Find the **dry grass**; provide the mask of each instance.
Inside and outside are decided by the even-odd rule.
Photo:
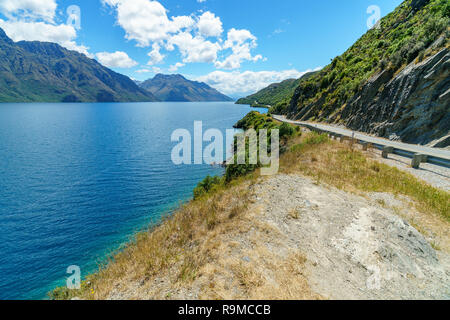
[[[321,299],[309,289],[304,269],[305,258],[300,251],[283,252],[283,235],[274,226],[261,223],[257,217],[264,210],[253,206],[251,187],[261,177],[257,173],[237,180],[183,206],[174,214],[166,219],[158,226],[137,235],[136,240],[111,258],[108,263],[84,281],[81,290],[75,291],[59,288],[51,293],[54,299],[69,299],[73,297],[84,299],[102,299],[122,297],[119,293],[128,292],[127,298],[155,298],[170,299],[174,297],[173,291],[188,293],[197,292],[196,297],[204,299]],[[313,178],[318,183],[326,183],[351,192],[387,192],[404,195],[413,200],[418,210],[432,216],[433,223],[448,226],[450,201],[449,193],[436,189],[406,173],[370,159],[352,145],[338,143],[323,136],[310,133],[289,141],[290,150],[280,157],[280,170],[285,173],[303,174]],[[298,219],[302,213],[298,209],[287,213],[292,219]],[[267,247],[270,242],[272,250]]]
[[[135,241],[131,243],[124,249],[111,257],[106,265],[99,268],[98,272],[90,276],[83,282],[81,290],[68,290],[60,287],[51,293],[51,297],[55,299],[68,299],[75,297],[86,299],[106,299],[115,288],[123,288],[129,283],[144,279],[145,283],[156,276],[160,276],[170,271],[170,276],[175,279],[174,282],[189,282],[196,278],[199,267],[204,263],[204,257],[197,254],[196,248],[198,244],[206,234],[212,233],[217,226],[222,224],[226,221],[235,219],[238,215],[246,210],[249,196],[248,187],[253,183],[251,178],[237,180],[226,188],[224,187],[213,194],[203,197],[184,205],[172,216],[167,218],[158,226],[137,234]]]
[[[319,136],[313,133],[309,133],[291,142],[291,152],[286,153],[281,159],[280,164],[281,171],[287,173],[301,173],[311,177],[319,183],[326,183],[350,192],[387,192],[397,195],[404,195],[414,200],[416,208],[421,212],[437,214],[450,223],[450,194],[445,191],[435,188],[411,175],[400,170],[370,159],[360,151],[350,144],[330,140],[325,136]]]

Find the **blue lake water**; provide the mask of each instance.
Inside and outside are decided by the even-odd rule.
[[[56,286],[65,284],[67,266],[80,265],[83,276],[95,270],[98,264],[110,253],[132,238],[133,234],[152,223],[180,203],[189,199],[196,184],[206,176],[223,173],[223,169],[206,165],[189,165],[175,166],[171,161],[171,151],[174,145],[170,139],[174,129],[185,128],[192,132],[194,120],[202,120],[204,129],[217,128],[224,132],[251,110],[249,106],[240,106],[229,103],[106,103],[102,104],[0,104],[0,299],[44,299],[47,292]]]

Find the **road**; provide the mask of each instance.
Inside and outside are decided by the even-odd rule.
[[[301,126],[308,128],[314,128],[331,133],[339,134],[345,136],[350,137],[370,143],[389,147],[415,154],[417,153],[437,158],[443,159],[447,162],[450,162],[450,151],[442,149],[434,148],[418,145],[404,143],[395,141],[391,141],[383,138],[371,136],[369,135],[347,129],[325,124],[314,123],[290,120],[285,117],[286,116],[273,115],[273,118],[279,121]]]

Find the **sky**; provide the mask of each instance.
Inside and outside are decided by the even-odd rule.
[[[402,0],[314,0],[162,0],[158,1],[146,0],[0,0],[0,26],[13,40],[42,41],[56,42],[65,47],[82,53],[106,66],[135,80],[146,80],[158,73],[179,73],[193,80],[203,81],[233,98],[255,92],[274,82],[278,82],[290,78],[298,78],[306,72],[319,69],[327,65],[335,57],[343,53],[380,18],[394,10]]]

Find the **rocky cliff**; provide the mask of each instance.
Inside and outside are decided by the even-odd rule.
[[[392,75],[392,70],[385,70],[372,77],[358,94],[354,96],[341,112],[341,118],[345,119],[345,125],[352,129],[371,133],[395,140],[401,140],[405,142],[424,144],[433,143],[440,147],[450,146],[450,138],[449,134],[450,128],[450,50],[446,48],[418,64],[413,62],[396,75]]]
[[[280,112],[293,119],[325,122],[343,125],[351,129],[366,132],[394,140],[400,140],[404,142],[444,147],[450,146],[450,27],[450,2],[443,0],[406,0],[393,12],[382,19],[376,28],[371,29],[357,41],[342,55],[333,59],[332,63],[310,78],[300,83],[296,89],[288,106]]]

